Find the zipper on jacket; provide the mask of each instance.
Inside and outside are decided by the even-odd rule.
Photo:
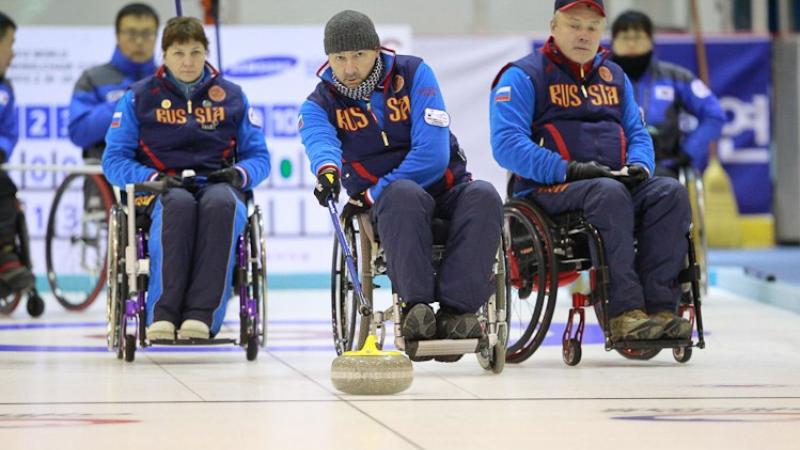
[[[371,102],[368,100],[366,100],[367,111],[371,114],[374,120],[376,125],[380,128],[380,125],[378,121],[377,117],[374,113],[371,108]],[[380,129],[380,133],[385,147],[389,147],[388,137],[383,129]]]
[[[585,80],[585,74],[584,70],[583,65],[581,65],[580,69],[581,81],[580,79],[582,93],[583,93],[584,98],[588,98],[587,89],[586,91],[585,83],[584,78]]]
[[[190,98],[187,102],[187,104],[188,114],[192,115],[192,102]]]

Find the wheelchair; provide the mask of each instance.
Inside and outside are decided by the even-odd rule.
[[[478,339],[457,339],[406,341],[402,334],[402,301],[396,291],[392,288],[392,304],[385,310],[373,308],[372,321],[360,313],[358,300],[346,266],[345,256],[338,241],[334,238],[332,262],[331,290],[333,339],[337,355],[362,348],[371,328],[378,338],[379,347],[383,348],[386,335],[386,321],[393,321],[394,344],[397,349],[405,352],[410,358],[459,355],[475,353],[481,367],[494,373],[501,373],[505,365],[507,336],[506,307],[507,290],[504,245],[500,245],[493,268],[496,290],[477,313],[484,335]],[[344,234],[353,256],[365,299],[370,306],[374,306],[373,293],[380,287],[376,282],[376,277],[388,274],[385,255],[368,214],[360,214],[348,221],[342,216]],[[446,252],[448,222],[441,219],[433,219],[433,244],[432,255],[435,268],[439,266]]]
[[[38,317],[42,315],[45,309],[45,304],[35,285],[32,287],[23,291],[9,293],[8,295],[0,296],[0,314],[5,315],[10,315],[17,307],[21,301],[23,296],[27,296],[26,310],[31,317]],[[30,240],[25,216],[23,203],[17,200],[17,207],[19,211],[15,225],[15,236],[12,250],[18,257],[21,263],[30,270],[33,271],[30,250]]]
[[[596,228],[586,220],[580,212],[570,212],[550,217],[530,199],[512,198],[504,206],[504,227],[511,293],[508,298],[510,330],[507,361],[511,363],[519,363],[529,358],[542,343],[550,327],[559,289],[579,279],[587,271],[590,285],[587,293],[573,292],[567,325],[562,336],[562,356],[565,363],[574,367],[581,361],[581,346],[585,323],[585,307],[593,307],[603,331],[606,351],[615,350],[628,359],[647,360],[656,356],[662,349],[671,348],[676,361],[683,363],[690,361],[693,347],[705,348],[700,297],[701,272],[691,231],[686,235],[688,250],[687,267],[680,272],[678,282],[685,287],[677,312],[679,316],[687,315],[693,330],[696,326],[697,339],[667,339],[643,341],[612,341],[606,313],[609,300],[609,277],[602,237]]]
[[[108,284],[107,307],[107,341],[109,351],[116,351],[117,358],[132,362],[138,345],[143,348],[153,345],[218,345],[231,344],[246,348],[247,361],[256,360],[260,348],[266,345],[267,331],[266,240],[263,230],[263,220],[260,208],[255,206],[251,195],[247,198],[248,220],[244,232],[238,237],[236,262],[232,279],[234,292],[239,298],[240,329],[238,339],[216,338],[211,339],[163,340],[148,340],[146,333],[146,308],[145,303],[150,264],[147,253],[148,225],[146,216],[136,214],[135,193],[145,191],[155,193],[163,192],[163,186],[157,182],[127,185],[125,192],[126,202],[114,204],[109,215],[107,276]]]

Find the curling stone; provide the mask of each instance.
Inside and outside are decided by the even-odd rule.
[[[403,353],[396,351],[383,351],[378,349],[376,345],[376,336],[369,334],[361,351],[347,351],[333,360],[331,368],[331,380],[335,388],[345,393],[355,395],[389,395],[401,392],[409,388],[413,380],[413,367],[411,362]]]

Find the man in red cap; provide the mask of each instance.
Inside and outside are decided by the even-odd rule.
[[[690,223],[690,207],[685,189],[674,179],[654,176],[654,152],[651,139],[643,123],[630,81],[620,67],[609,59],[610,52],[598,46],[606,23],[603,0],[557,0],[550,26],[552,35],[542,48],[506,66],[496,78],[492,92],[490,113],[493,154],[500,165],[514,173],[514,196],[530,198],[552,215],[578,210],[601,232],[609,268],[610,283],[609,324],[612,340],[641,340],[667,338],[688,338],[691,334],[691,324],[675,314],[680,294],[677,279],[688,250],[685,237]]]

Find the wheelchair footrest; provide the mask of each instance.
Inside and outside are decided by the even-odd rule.
[[[488,346],[488,338],[459,339],[427,340],[419,341],[407,341],[406,346],[406,353],[411,358],[432,356],[461,355],[467,353],[476,353],[480,351],[482,347]]]
[[[662,339],[658,340],[633,340],[612,342],[610,349],[629,349],[633,350],[654,349],[680,348],[687,347],[692,347],[693,343],[691,339]]]
[[[221,345],[236,345],[239,343],[234,339],[157,339],[148,341],[152,345],[186,346],[198,346]]]

